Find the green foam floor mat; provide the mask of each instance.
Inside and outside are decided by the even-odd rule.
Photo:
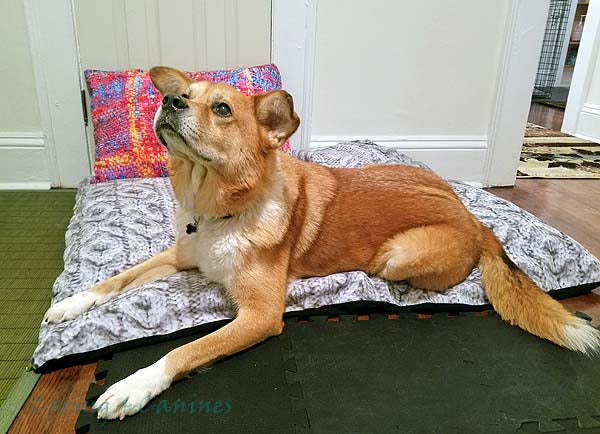
[[[24,377],[37,341],[40,323],[50,303],[53,282],[63,269],[64,235],[72,214],[76,190],[63,189],[43,191],[0,191],[0,433],[7,428],[35,383],[33,374]]]
[[[152,401],[139,413],[122,421],[98,421],[93,413],[82,412],[78,420],[76,432],[131,433],[197,432],[237,434],[244,432],[294,434],[293,410],[289,397],[291,390],[286,380],[284,361],[279,339],[270,339],[249,350],[223,360],[199,374],[176,383]],[[201,336],[197,335],[159,344],[151,345],[115,354],[112,360],[99,362],[96,371],[96,379],[105,378],[104,386],[92,384],[86,397],[86,402],[92,402],[110,385],[138,369],[154,362],[170,350]],[[252,430],[248,431],[248,423],[252,423]]]
[[[179,382],[151,401],[143,412],[120,421],[96,421],[95,415],[83,410],[76,425],[77,433],[149,433],[168,432],[273,434],[280,433],[310,434],[451,433],[600,433],[600,365],[598,361],[562,349],[503,322],[494,313],[426,316],[413,314],[371,315],[360,321],[357,316],[313,317],[302,320],[288,319],[282,335],[216,364],[204,372]],[[145,346],[114,354],[112,360],[99,363],[97,378],[105,377],[105,385],[91,385],[87,398],[92,401],[114,382],[155,361],[171,349],[198,336]],[[219,401],[228,401],[227,412],[181,412],[181,404],[202,400],[205,408]]]

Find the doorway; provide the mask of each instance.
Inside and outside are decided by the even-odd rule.
[[[594,68],[594,61],[590,62],[586,53],[591,48],[594,52],[597,38],[588,31],[584,39],[584,30],[590,6],[589,0],[551,0],[547,16],[546,26],[531,103],[517,177],[524,178],[600,178],[600,146],[594,138],[576,131],[566,131],[563,126],[572,87],[581,90],[582,81],[587,81],[581,71]],[[575,64],[579,61],[580,47],[584,47],[581,65],[577,69],[579,73],[575,74]],[[592,21],[598,17],[593,16]]]
[[[551,129],[560,131],[561,128],[578,52],[588,10],[589,0],[551,0],[547,18],[545,33],[533,92],[529,122]]]

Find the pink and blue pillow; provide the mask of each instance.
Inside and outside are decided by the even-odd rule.
[[[147,72],[139,69],[120,71],[86,70],[85,74],[90,94],[91,117],[93,123],[96,154],[92,183],[128,178],[168,177],[166,150],[156,139],[153,129],[154,116],[162,98],[152,83]],[[281,76],[276,66],[272,64],[253,67],[203,72],[191,72],[185,73],[193,79],[227,83],[246,95],[253,95],[281,89]],[[280,148],[288,153],[290,149],[288,141]]]

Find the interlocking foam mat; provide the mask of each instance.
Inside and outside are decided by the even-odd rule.
[[[76,433],[160,433],[164,432],[286,434],[466,433],[600,433],[600,362],[560,348],[508,325],[491,313],[454,315],[438,314],[431,316],[413,314],[327,317],[321,316],[287,319],[284,333],[246,351],[223,360],[197,375],[178,382],[150,402],[143,412],[120,421],[97,421],[94,414],[83,411],[77,422]],[[113,354],[112,360],[99,362],[96,379],[106,378],[103,385],[92,384],[86,398],[92,402],[113,383],[156,360],[169,350],[200,336],[196,335]]]

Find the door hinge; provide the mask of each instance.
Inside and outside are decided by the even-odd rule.
[[[82,88],[81,93],[81,97],[82,109],[84,124],[87,128],[88,124],[88,114],[85,89],[84,91]]]

